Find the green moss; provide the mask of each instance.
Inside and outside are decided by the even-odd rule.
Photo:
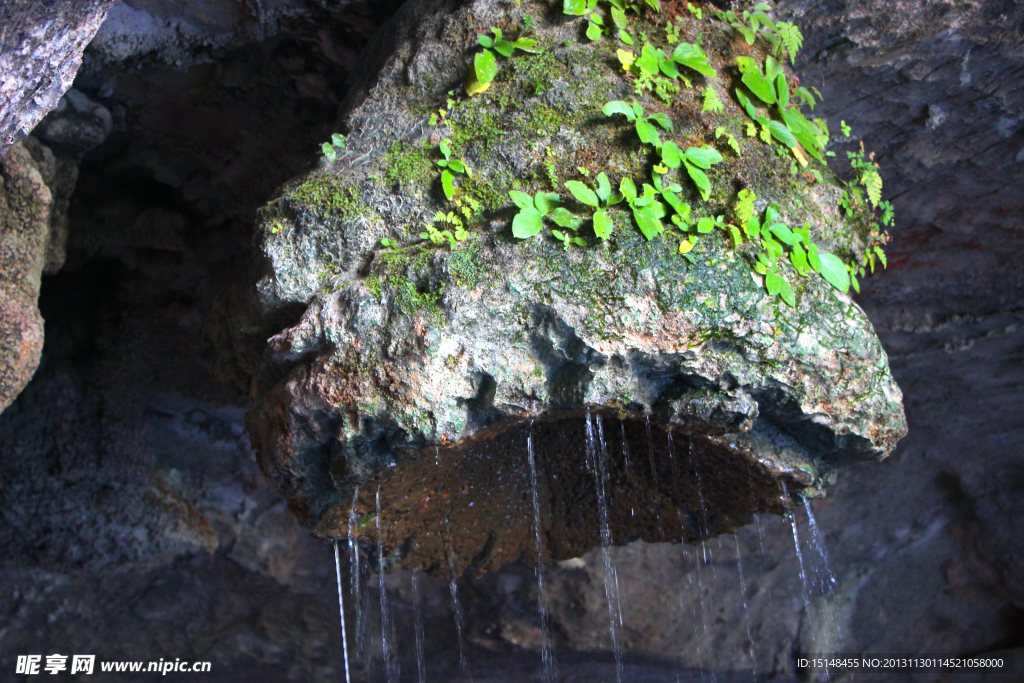
[[[462,248],[450,253],[447,259],[449,272],[457,285],[462,288],[470,290],[474,289],[486,279],[488,270],[487,264],[483,263],[483,250],[481,244],[477,239]]]
[[[301,185],[290,193],[290,197],[295,201],[319,213],[333,213],[340,214],[345,220],[352,220],[361,216],[369,215],[371,211],[364,201],[361,189],[353,185],[345,185],[332,175],[316,175],[310,177]]]
[[[375,274],[370,277],[378,277],[380,295],[388,291],[393,298],[394,308],[401,313],[410,316],[414,316],[422,310],[438,325],[444,324],[444,317],[439,305],[444,292],[444,283],[438,283],[431,289],[424,289],[420,282],[429,282],[429,265],[435,251],[419,246],[404,249],[384,252],[377,257]]]
[[[411,187],[429,187],[436,175],[436,165],[429,156],[429,148],[424,144],[415,146],[403,141],[398,141],[391,146],[381,161],[385,182],[388,187],[400,186],[404,189]]]

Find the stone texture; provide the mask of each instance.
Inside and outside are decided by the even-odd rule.
[[[719,519],[682,531],[686,540],[734,528],[756,511],[781,510],[786,498],[770,478],[786,478],[792,490],[822,488],[843,462],[884,457],[905,432],[899,390],[888,374],[885,355],[860,308],[816,276],[802,282],[796,309],[772,303],[740,252],[727,248],[720,232],[701,241],[692,263],[678,256],[674,240],[646,242],[620,212],[614,239],[571,251],[542,236],[520,244],[510,236],[509,189],[548,190],[542,168],[566,180],[585,164],[614,176],[644,177],[646,163],[599,112],[605,101],[631,98],[630,88],[606,63],[615,56],[609,43],[574,42],[575,23],[540,18],[534,26],[544,54],[516,56],[488,93],[455,106],[438,126],[427,125],[428,109],[466,76],[474,26],[503,25],[511,33],[524,13],[544,14],[530,3],[515,11],[484,1],[457,8],[422,2],[408,6],[369,54],[381,71],[355,88],[347,121],[348,147],[339,160],[293,183],[263,210],[260,236],[267,272],[257,285],[265,317],[288,306],[308,306],[300,322],[272,337],[251,390],[250,432],[262,467],[303,521],[321,536],[346,536],[350,517],[373,517],[375,490],[390,515],[384,545],[408,566],[437,570],[447,562],[493,570],[531,548],[522,427],[537,419],[536,457],[547,480],[543,517],[552,521],[544,552],[556,560],[576,556],[597,540],[599,521],[558,517],[559,497],[586,489],[582,413],[585,408],[674,430],[680,450],[758,483]],[[699,213],[727,213],[735,195],[734,176],[742,173],[763,206],[778,201],[789,225],[811,224],[822,247],[857,257],[865,235],[837,213],[838,185],[805,182],[766,145],[754,142],[711,173],[715,187],[708,208],[691,187],[686,196]],[[630,536],[675,538],[681,513],[700,515],[700,472],[676,463],[671,450],[659,457],[665,467],[637,485],[653,511],[612,510]],[[451,251],[417,243],[421,224],[445,206],[436,193],[432,158],[437,140],[448,136],[475,173],[462,190],[474,231],[466,243]],[[703,118],[698,96],[687,93],[669,111],[687,145],[711,140],[714,126],[742,115],[731,101],[721,119]],[[723,73],[733,59],[733,43],[708,36],[719,51],[711,61]],[[690,38],[710,26],[691,19],[682,31]],[[375,249],[384,236],[403,243],[395,252]],[[725,496],[708,502],[714,510],[727,505]],[[659,109],[654,98],[643,99],[647,112]],[[475,472],[461,462],[489,461]],[[460,450],[470,437],[481,446]],[[749,465],[726,454],[743,452]]]
[[[80,66],[83,52],[98,30],[115,0],[98,0],[43,2],[24,0],[10,0],[0,7],[0,72],[3,84],[0,88],[0,156],[9,147],[26,136],[58,102],[71,85]]]

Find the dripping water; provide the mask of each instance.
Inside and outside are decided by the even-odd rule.
[[[623,683],[623,664],[619,630],[622,624],[621,609],[618,598],[617,579],[611,553],[612,538],[610,528],[605,486],[608,475],[607,465],[603,448],[603,433],[600,451],[595,434],[593,419],[588,409],[586,421],[587,468],[594,474],[601,528],[601,547],[604,566],[604,584],[609,613],[609,625],[616,666],[616,683]],[[597,421],[600,427],[601,422],[598,416]]]
[[[660,488],[655,459],[653,445],[653,439],[649,414],[646,418],[646,428],[648,444],[649,459],[651,468],[652,482],[655,492],[655,508],[657,523],[657,527],[662,540],[664,540],[664,531],[662,525],[660,499]]]
[[[738,535],[734,535],[738,572],[742,601],[744,612],[745,625],[749,648],[748,652],[751,662],[751,669],[753,681],[757,681],[757,664],[754,649],[754,643],[751,632],[751,623],[750,612],[747,597],[747,588],[744,575],[742,555]]]
[[[335,559],[340,619],[346,683],[351,683],[351,678],[348,653],[345,614],[342,585],[340,553],[338,541],[334,540],[334,553]]]
[[[708,527],[708,513],[702,490],[702,480],[695,456],[694,442],[690,439],[688,445],[689,463],[695,474],[699,501],[701,508],[699,520],[700,553],[695,559],[695,564],[698,583],[699,601],[701,613],[701,622],[704,634],[705,646],[705,655],[710,663],[713,659],[707,614],[708,608],[705,601],[703,576],[705,569],[709,562],[709,552],[707,547],[706,538]],[[711,678],[715,681],[715,676],[712,668]],[[714,567],[712,566],[713,577],[714,579]]]
[[[397,659],[393,651],[394,645],[394,634],[392,630],[390,615],[388,608],[385,580],[385,561],[383,540],[381,524],[381,516],[380,489],[379,486],[376,495],[376,523],[378,547],[379,571],[379,589],[380,601],[382,646],[384,665],[388,683],[397,683],[399,674]]]
[[[460,669],[464,675],[467,671],[467,664],[464,647],[463,634],[463,612],[458,593],[458,586],[453,544],[449,519],[448,524],[448,558],[450,573],[449,585],[452,610],[456,628],[458,644]]]
[[[415,644],[417,661],[418,683],[425,683],[426,679],[424,652],[424,630],[421,610],[422,610],[420,586],[421,575],[420,572],[414,572],[411,577],[412,597],[414,609],[414,622]]]
[[[357,507],[359,487],[355,487],[348,523],[348,538],[351,555],[350,591],[356,613],[356,647],[363,660],[364,675],[368,678],[372,677],[373,661],[370,650],[367,646],[367,607],[369,603],[367,582],[364,576],[365,569],[361,562],[361,554],[359,545],[355,537],[355,530],[357,526]]]
[[[544,581],[543,544],[541,534],[541,517],[538,487],[538,480],[532,436],[532,428],[533,422],[531,420],[527,441],[527,449],[531,480],[531,493],[534,521],[535,550],[537,558],[536,573],[538,588],[538,605],[541,627],[542,662],[544,683],[556,683],[557,673],[549,628],[549,622],[547,606],[547,598]]]

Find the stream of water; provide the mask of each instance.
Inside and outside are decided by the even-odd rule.
[[[378,545],[379,573],[379,589],[383,662],[388,683],[397,683],[399,679],[399,665],[395,649],[395,636],[388,604],[385,580],[385,559],[381,521],[382,513],[380,499],[380,489],[378,488],[376,495],[376,525]]]
[[[414,624],[415,644],[417,663],[418,683],[425,683],[426,677],[424,650],[424,628],[422,618],[422,599],[420,587],[421,576],[421,572],[414,572],[411,577],[412,598],[414,610]]]
[[[533,445],[532,420],[527,439],[527,450],[531,481],[531,493],[535,547],[537,562],[535,569],[538,587],[538,608],[540,619],[542,655],[542,671],[544,683],[554,683],[557,679],[557,669],[555,661],[549,626],[546,589],[544,583],[544,558],[541,525],[541,513],[538,486],[538,477]]]
[[[587,468],[593,473],[598,499],[598,510],[601,529],[600,533],[602,556],[604,567],[604,585],[609,614],[609,628],[614,651],[617,683],[622,683],[624,673],[620,635],[622,624],[621,606],[619,602],[617,577],[611,553],[612,537],[610,529],[606,491],[608,471],[604,448],[603,430],[599,441],[595,434],[594,419],[588,410],[586,421]],[[601,420],[599,416],[597,422],[600,429]]]
[[[342,586],[340,553],[338,541],[334,540],[334,548],[335,564],[341,629],[342,637],[342,646],[343,652],[346,683],[351,683],[351,678],[347,640],[346,627],[345,611]]]
[[[452,611],[455,623],[458,643],[460,669],[463,674],[467,674],[467,663],[464,646],[463,631],[464,616],[458,592],[458,575],[456,569],[453,544],[450,527],[449,525],[448,534],[448,558],[450,573],[449,587]]]

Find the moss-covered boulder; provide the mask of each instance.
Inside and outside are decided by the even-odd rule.
[[[369,49],[366,77],[347,107],[345,147],[332,147],[318,169],[290,184],[263,210],[259,236],[266,267],[254,294],[262,321],[304,310],[300,320],[272,336],[254,376],[248,424],[261,466],[303,522],[319,535],[378,543],[396,566],[488,569],[523,555],[535,560],[533,490],[537,490],[544,559],[572,558],[597,543],[604,518],[614,539],[693,540],[736,528],[760,511],[782,512],[797,491],[816,495],[844,462],[885,458],[906,430],[900,394],[869,320],[851,299],[794,256],[792,243],[855,266],[873,258],[877,230],[866,212],[839,208],[845,187],[801,144],[790,148],[771,108],[758,101],[756,124],[737,95],[740,56],[764,65],[771,42],[747,43],[741,33],[709,15],[626,14],[631,48],[611,35],[588,39],[588,19],[563,15],[561,3],[418,0],[408,5]],[[595,234],[586,192],[569,192],[565,182],[595,183],[603,172],[613,188],[678,185],[676,196],[617,203],[606,211],[614,229],[606,240]],[[469,98],[463,89],[481,51],[477,36],[494,28],[537,53],[494,54],[498,75],[484,92]],[[520,240],[512,232],[518,208],[509,192],[558,194],[560,226],[525,209],[524,224],[543,225],[539,234]],[[678,42],[696,46],[709,67],[697,70],[678,59],[653,76],[636,66],[646,41],[669,61]],[[637,102],[659,132],[661,151],[625,115],[604,113],[608,101]],[[664,148],[669,141],[722,161],[695,164],[709,180],[708,189]],[[451,187],[443,187],[441,160],[451,162]],[[663,234],[645,237],[652,215]]]

